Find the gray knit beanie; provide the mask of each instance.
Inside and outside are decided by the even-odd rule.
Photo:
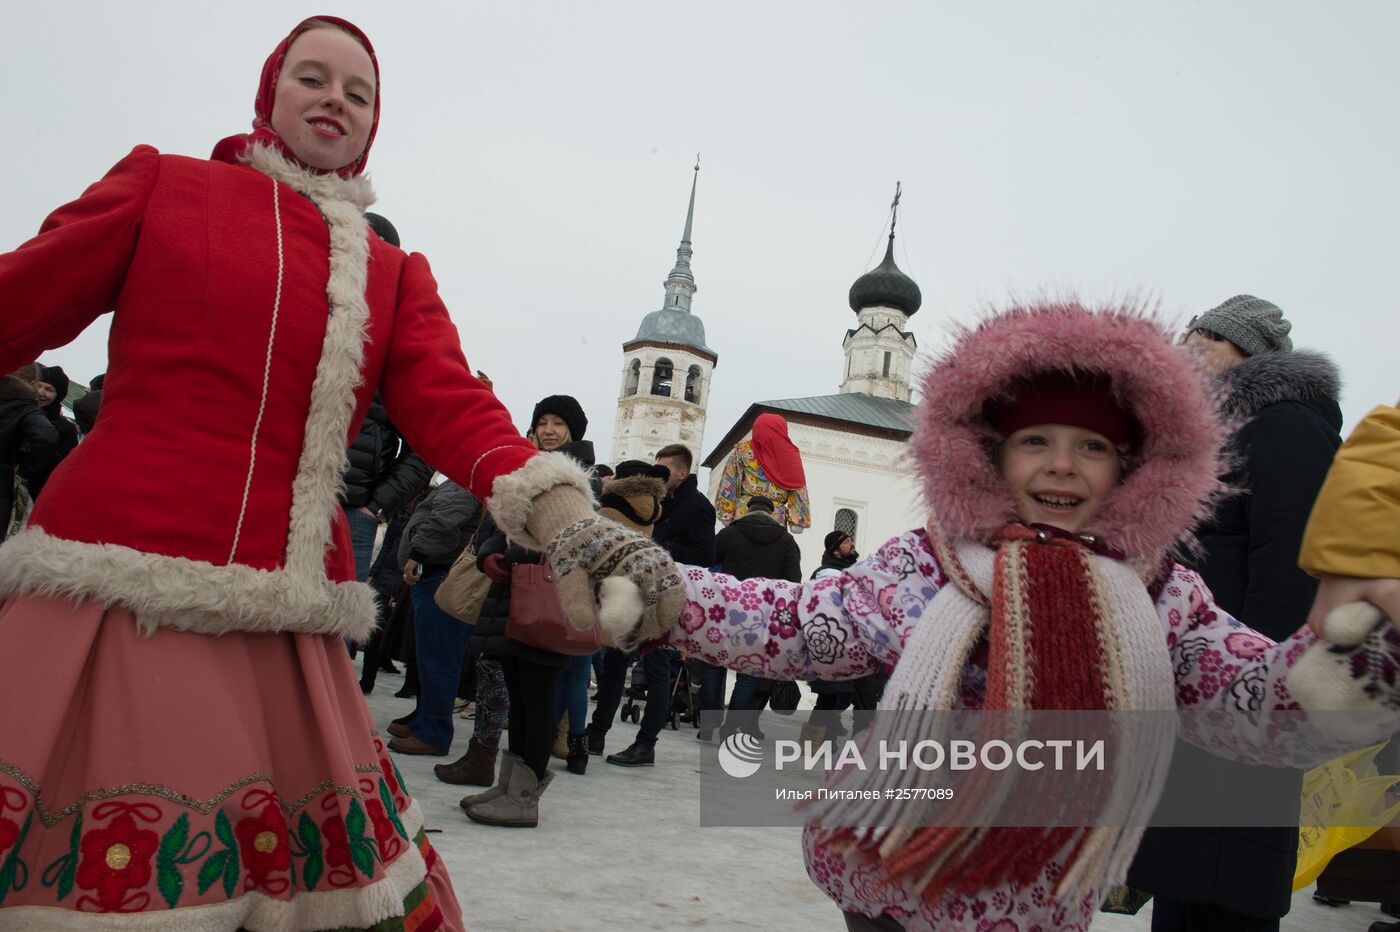
[[[1189,330],[1203,330],[1228,340],[1236,346],[1247,356],[1276,351],[1290,351],[1294,347],[1289,336],[1292,326],[1279,307],[1268,301],[1249,295],[1237,295],[1191,321]]]

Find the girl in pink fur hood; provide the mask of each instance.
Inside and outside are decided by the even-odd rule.
[[[1223,714],[1182,717],[1181,736],[1225,757],[1275,766],[1309,766],[1343,749],[1382,739],[1400,724],[1400,636],[1389,624],[1374,630],[1349,658],[1338,658],[1307,629],[1276,645],[1218,609],[1200,577],[1169,559],[1219,497],[1224,430],[1199,370],[1154,316],[1135,307],[1087,308],[1073,301],[1012,307],[962,331],[925,378],[910,453],[922,483],[924,503],[910,502],[911,529],[838,576],[803,583],[731,577],[694,567],[679,567],[689,601],[670,630],[635,629],[632,638],[675,646],[688,656],[751,674],[782,679],[850,679],[893,666],[876,725],[925,710],[1204,710]],[[857,829],[823,827],[811,809],[803,842],[809,875],[843,910],[851,929],[1077,930],[1087,928],[1108,887],[1122,880],[1166,775],[1173,735],[1144,735],[1126,763],[1114,763],[1101,787],[1106,808],[1127,816],[1092,828],[971,828],[901,824],[872,802]],[[1373,727],[1331,737],[1306,716],[1322,703],[1380,710]],[[1281,733],[1267,727],[1268,713],[1291,710],[1302,724]],[[877,781],[921,780],[904,774],[870,775]]]

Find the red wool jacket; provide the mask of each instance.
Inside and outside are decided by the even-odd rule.
[[[247,166],[165,155],[140,146],[75,201],[53,212],[35,238],[0,258],[0,373],[71,341],[102,312],[114,312],[101,420],[92,434],[56,470],[26,529],[0,546],[0,596],[42,591],[123,604],[147,627],[166,626],[195,631],[282,630],[364,635],[373,624],[373,596],[354,579],[348,531],[335,495],[348,447],[377,387],[390,416],[416,452],[485,501],[495,480],[535,454],[490,390],[472,375],[425,258],[386,244],[368,230],[362,214],[373,198],[368,181],[307,173],[268,149],[253,149]]]

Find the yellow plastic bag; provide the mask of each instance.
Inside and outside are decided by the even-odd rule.
[[[1335,855],[1365,840],[1400,814],[1400,802],[1386,807],[1386,793],[1400,782],[1400,776],[1380,776],[1373,759],[1386,742],[1382,742],[1331,761],[1307,772],[1304,778],[1300,819],[1299,851],[1293,886],[1295,892],[1313,883]]]

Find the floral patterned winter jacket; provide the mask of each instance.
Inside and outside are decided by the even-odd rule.
[[[689,602],[667,641],[688,656],[758,676],[786,679],[850,679],[899,663],[904,644],[946,579],[923,530],[914,530],[891,539],[873,555],[839,574],[801,584],[765,579],[740,580],[694,567],[681,567]],[[1175,565],[1156,600],[1166,648],[1172,653],[1178,709],[1237,709],[1266,714],[1192,718],[1199,730],[1184,729],[1183,736],[1212,752],[1241,761],[1279,766],[1310,766],[1341,747],[1317,734],[1279,734],[1262,722],[1269,712],[1299,709],[1285,686],[1287,672],[1316,638],[1306,627],[1277,645],[1219,609],[1198,574]],[[820,831],[809,826],[803,841],[809,875],[842,909],[872,915],[886,913],[912,929],[974,929],[980,932],[1021,932],[1086,929],[1101,900],[1097,893],[1077,903],[1059,902],[1051,895],[1063,863],[1052,863],[1034,886],[1015,890],[1006,887],[929,902],[887,875],[874,860],[856,859],[826,843]],[[1400,702],[1400,639],[1392,629],[1385,638],[1387,656],[1356,666],[1354,675],[1378,677],[1373,693],[1392,709]],[[959,708],[980,709],[986,688],[986,649],[976,649],[963,674]]]

